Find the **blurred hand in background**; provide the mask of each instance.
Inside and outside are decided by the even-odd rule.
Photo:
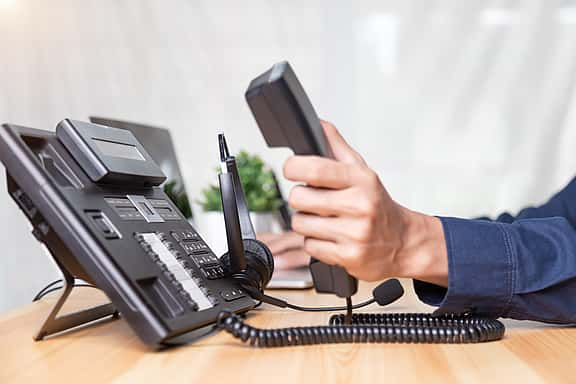
[[[258,239],[266,244],[274,255],[275,269],[281,270],[292,269],[307,266],[310,258],[309,254],[304,251],[304,238],[303,236],[292,231],[279,233],[262,233],[258,234]]]

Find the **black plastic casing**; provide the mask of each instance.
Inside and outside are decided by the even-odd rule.
[[[333,158],[331,149],[327,142],[319,119],[307,95],[288,62],[284,61],[276,64],[269,70],[252,81],[245,94],[245,98],[260,129],[269,147],[290,147],[296,155],[317,155]]]
[[[315,155],[333,158],[333,154],[324,134],[320,121],[305,91],[288,62],[284,61],[276,64],[272,68],[256,78],[251,82],[245,94],[245,98],[258,125],[269,147],[289,147],[296,155]],[[341,267],[327,265],[313,258],[310,262],[310,268],[316,291],[320,293],[331,293],[341,297],[350,297],[357,292],[358,282]]]
[[[166,178],[162,171],[131,132],[126,130],[98,125],[80,121],[65,119],[56,126],[56,134],[69,152],[93,181],[97,183],[128,185],[157,186],[164,182]],[[106,156],[98,147],[94,140],[114,144],[118,144],[134,148],[142,158],[142,160]]]
[[[163,233],[170,241],[172,247],[186,257],[188,253],[171,234],[184,231],[195,234],[198,243],[204,242],[159,186],[130,185],[94,182],[53,132],[5,124],[0,129],[0,158],[7,171],[8,191],[33,226],[36,239],[45,245],[58,262],[73,275],[94,284],[104,292],[141,340],[151,347],[158,348],[170,343],[178,336],[194,331],[211,327],[223,309],[242,314],[257,304],[247,294],[229,302],[221,297],[213,307],[199,311],[190,309],[183,304],[177,290],[163,271],[146,253],[135,237],[135,233]],[[148,222],[144,220],[123,220],[105,199],[138,195],[154,201],[163,201],[177,216],[163,222]],[[232,278],[204,279],[205,286],[216,296],[225,291],[242,289]],[[104,216],[116,232],[116,237],[103,233],[93,221],[94,211]],[[192,263],[192,267],[198,276],[203,276],[199,267]],[[206,247],[205,255],[215,257],[212,251]],[[175,307],[182,307],[182,311],[172,311]]]

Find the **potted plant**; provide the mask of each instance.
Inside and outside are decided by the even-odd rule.
[[[193,219],[193,214],[189,200],[188,196],[183,187],[178,184],[176,180],[169,180],[164,184],[163,189],[165,193],[176,206],[187,220],[192,221]]]
[[[258,155],[252,155],[245,151],[241,151],[236,158],[236,163],[252,221],[256,232],[280,232],[281,226],[277,211],[282,202],[276,188],[274,175],[271,169],[267,167],[263,160]],[[213,184],[202,190],[202,198],[199,202],[203,212],[197,219],[197,223],[205,239],[216,253],[223,253],[227,249],[220,191],[218,184]],[[220,168],[216,168],[217,173]]]

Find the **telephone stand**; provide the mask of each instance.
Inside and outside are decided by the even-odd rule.
[[[77,327],[109,316],[112,318],[119,318],[119,313],[111,303],[106,304],[60,316],[58,314],[69,296],[74,287],[74,276],[58,261],[56,257],[53,257],[63,276],[64,285],[61,294],[47,317],[34,337],[35,342],[41,340],[47,336]]]

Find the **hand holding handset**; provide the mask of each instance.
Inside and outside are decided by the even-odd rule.
[[[309,99],[289,63],[284,61],[276,64],[272,68],[256,78],[251,82],[245,94],[246,100],[261,131],[269,147],[290,147],[296,155],[314,155],[334,158],[332,151],[325,135],[319,119]],[[328,265],[312,258],[310,264],[310,269],[316,290],[321,293],[333,293],[340,297],[350,297],[357,292],[357,280],[348,274],[342,267]]]

